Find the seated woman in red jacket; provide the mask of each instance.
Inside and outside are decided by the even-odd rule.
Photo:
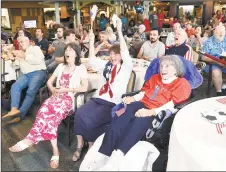
[[[125,112],[120,115],[119,113],[113,119],[105,134],[102,144],[98,152],[93,161],[90,165],[93,170],[110,170],[117,171],[119,163],[127,152],[142,138],[148,129],[155,116],[156,115],[163,110],[167,110],[174,111],[174,105],[185,101],[189,98],[191,91],[190,85],[187,80],[183,78],[184,70],[183,63],[178,56],[172,55],[164,56],[160,59],[160,70],[159,74],[153,75],[145,84],[142,89],[140,93],[132,97],[125,97],[123,101],[125,105]],[[103,167],[102,164],[106,164]]]

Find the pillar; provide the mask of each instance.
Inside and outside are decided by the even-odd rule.
[[[60,23],[60,19],[59,10],[59,2],[55,2],[55,11],[56,23]]]
[[[77,23],[76,21],[78,27],[79,24],[81,24],[81,18],[79,5],[79,1],[77,0],[76,1],[76,2],[77,16],[76,14],[77,18]]]
[[[205,3],[204,1],[203,8],[203,23],[206,24],[208,20],[212,17],[214,9],[214,2],[212,1],[206,1]]]
[[[178,2],[170,2],[170,6],[169,17],[173,17],[177,16],[177,7],[178,9],[177,5],[178,7]]]

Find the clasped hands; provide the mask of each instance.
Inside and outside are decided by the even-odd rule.
[[[143,109],[139,109],[135,114],[136,117],[146,117],[156,115],[155,111],[152,109],[151,110],[149,109],[141,108]],[[124,97],[123,99],[123,103],[127,104],[131,104],[131,103],[136,101],[133,97],[127,96],[129,97]]]
[[[25,56],[25,52],[21,50],[13,50],[12,53],[8,52],[7,53],[8,58],[11,60],[15,60],[16,59],[20,60],[24,59],[26,55]]]
[[[61,93],[66,92],[65,88],[58,88],[54,87],[50,89],[51,92],[54,97],[57,97],[59,93]]]

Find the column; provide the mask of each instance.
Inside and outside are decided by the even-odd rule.
[[[205,25],[207,21],[212,17],[214,9],[214,2],[212,1],[206,1],[205,3],[204,1],[203,10],[203,21]]]
[[[79,2],[80,1],[76,0],[76,4],[77,14],[77,23],[76,21],[78,27],[79,24],[81,24],[80,9],[79,6]]]
[[[59,10],[59,2],[55,2],[55,11],[56,23],[60,23],[60,19]]]
[[[169,17],[173,17],[177,16],[177,8],[178,2],[170,2],[170,6]]]

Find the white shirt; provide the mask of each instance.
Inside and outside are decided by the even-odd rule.
[[[158,58],[163,56],[164,54],[165,56],[165,46],[162,42],[158,41],[152,44],[151,41],[147,41],[142,45],[141,49],[143,52],[142,56],[147,56],[149,61],[151,61],[156,58],[158,57]]]
[[[20,67],[20,71],[24,74],[25,74],[36,71],[41,70],[46,70],[46,67],[43,53],[40,48],[39,46],[34,46],[30,45],[26,50],[25,53],[25,58],[20,60],[15,60],[14,65],[18,65]]]
[[[103,94],[100,96],[99,94],[100,88],[97,90],[95,95],[94,96],[94,97],[103,99],[110,102],[117,104],[121,103],[122,99],[123,98],[121,98],[124,93],[126,93],[128,81],[129,81],[133,66],[132,61],[132,60],[127,49],[126,50],[122,50],[121,53],[120,52],[123,62],[121,68],[118,74],[115,76],[114,81],[113,83],[109,83],[110,85],[110,87],[113,93],[113,97],[111,98],[108,92]],[[94,56],[89,58],[89,65],[94,69],[102,72],[104,69],[108,61],[103,60]],[[118,71],[120,67],[117,67],[117,73]],[[102,76],[105,81],[106,84],[106,79]],[[111,81],[111,76],[109,78]]]

